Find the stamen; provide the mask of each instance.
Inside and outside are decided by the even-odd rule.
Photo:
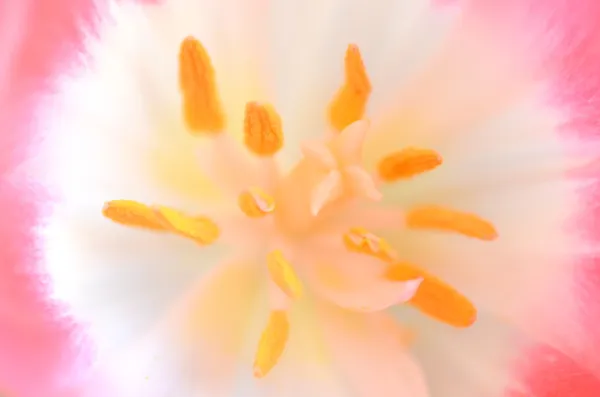
[[[176,210],[165,207],[158,207],[155,211],[158,216],[166,227],[173,232],[196,241],[199,245],[208,245],[216,241],[220,233],[218,226],[211,220],[205,217],[190,217]]]
[[[408,302],[425,314],[440,321],[452,326],[462,328],[470,326],[476,321],[477,315],[477,310],[473,304],[464,296],[452,287],[412,265],[407,263],[395,263],[388,268],[384,276],[387,280],[397,282],[403,282],[419,277],[424,278],[414,297]]]
[[[496,239],[498,235],[494,226],[489,222],[473,214],[465,213],[435,206],[426,206],[411,210],[406,216],[406,226],[413,229],[431,229],[454,232],[462,234],[466,236],[488,241]]]
[[[262,189],[254,187],[249,189],[246,191],[241,193],[238,198],[238,204],[240,208],[248,217],[255,218],[260,218],[274,211],[275,207],[275,201],[273,197],[262,190]]]
[[[303,293],[303,289],[301,281],[295,272],[292,266],[286,259],[281,251],[276,250],[269,253],[267,257],[268,270],[271,278],[280,289],[288,296],[293,299],[299,299]]]
[[[254,376],[260,378],[265,377],[277,363],[285,348],[289,334],[289,324],[286,312],[282,311],[273,311],[270,315],[267,325],[260,338],[257,351],[255,356],[254,367]]]
[[[380,161],[378,168],[379,175],[382,180],[386,182],[394,182],[403,179],[407,179],[417,175],[434,169],[442,164],[442,158],[437,152],[427,149],[408,148],[389,155]]]
[[[354,227],[342,237],[346,248],[350,251],[373,256],[385,261],[393,261],[396,256],[395,252],[389,244],[383,239],[371,233],[365,229],[357,227]]]
[[[183,98],[183,111],[185,121],[190,130],[197,133],[202,132],[217,133],[222,131],[225,127],[225,119],[218,94],[214,69],[210,58],[205,49],[199,41],[193,37],[188,37],[181,43],[179,58],[179,80],[180,88]]]
[[[114,200],[106,203],[105,204],[102,211],[105,217],[117,223],[127,226],[136,227],[154,230],[166,230],[160,219],[152,208],[144,204],[129,200]]]
[[[261,156],[271,156],[278,152],[283,145],[284,141],[281,118],[272,106],[267,104],[260,104],[256,102],[248,102],[245,110],[244,133],[245,143],[249,150],[255,154]]]
[[[352,123],[359,120],[363,117],[368,99],[372,89],[358,46],[354,45],[349,45],[346,52],[345,63],[345,82],[334,98],[329,109],[329,119],[331,124],[337,131],[341,131],[346,127]]]

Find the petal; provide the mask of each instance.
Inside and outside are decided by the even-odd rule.
[[[480,396],[505,397],[507,390],[522,390],[522,386],[518,381],[514,372],[516,361],[531,342],[529,338],[489,313],[480,313],[478,320],[472,327],[455,332],[446,325],[436,322],[417,313],[408,306],[401,306],[394,309],[394,318],[413,332],[414,336],[410,349],[419,361],[426,376],[431,396],[447,396],[476,397]]]
[[[98,364],[105,364],[100,373],[96,374],[98,380],[104,378],[113,395],[122,396],[138,395],[157,396],[177,392],[182,395],[208,394],[212,396],[228,396],[236,386],[232,380],[236,374],[245,342],[256,310],[259,282],[256,267],[252,262],[237,260],[228,260],[215,267],[212,271],[183,293],[151,331],[119,352],[115,352]],[[251,371],[250,363],[247,370]]]
[[[491,12],[476,20],[475,9],[466,9],[464,19],[437,59],[432,59],[431,69],[414,79],[414,91],[409,87],[395,106],[390,106],[380,125],[373,124],[374,138],[366,143],[369,162],[374,165],[385,155],[409,146],[432,147],[444,157],[444,165],[432,172],[412,180],[387,186],[383,192],[388,203],[407,208],[427,202],[479,215],[493,224],[500,235],[495,242],[478,243],[462,238],[426,232],[403,231],[385,236],[405,260],[421,265],[471,298],[477,307],[509,322],[538,342],[550,344],[596,372],[600,366],[596,355],[588,351],[587,344],[593,339],[579,319],[580,301],[575,292],[580,286],[575,269],[582,256],[597,251],[596,244],[585,240],[581,234],[582,188],[590,184],[589,175],[577,176],[578,172],[595,164],[598,154],[598,141],[565,134],[564,121],[570,110],[548,102],[547,91],[555,89],[553,76],[540,69],[539,59],[545,54],[530,37],[540,33],[537,19],[532,33],[523,26],[517,28],[512,18],[526,11],[513,4],[512,8],[498,7],[498,16]],[[508,40],[516,35],[524,35],[518,40]]]
[[[255,186],[269,186],[268,174],[266,169],[260,167],[260,163],[251,158],[240,142],[230,135],[225,133],[214,138],[200,147],[197,155],[199,163],[200,169],[210,180],[216,187],[220,188],[223,193],[237,195],[247,188]],[[243,174],[238,170],[244,170]]]
[[[328,0],[300,2],[290,1],[274,2],[272,6],[273,18],[269,21],[272,34],[269,41],[271,52],[267,54],[272,62],[270,69],[274,80],[272,94],[286,126],[286,140],[288,144],[283,150],[282,159],[291,164],[299,157],[298,149],[300,141],[322,135],[328,127],[326,123],[326,108],[344,80],[344,55],[349,44],[356,44],[360,50],[365,62],[367,72],[373,84],[372,104],[378,106],[405,83],[409,73],[430,55],[431,49],[440,41],[445,28],[444,18],[439,16],[427,0],[418,0],[407,3],[390,0],[382,0],[375,5],[358,0],[344,1]],[[424,41],[414,42],[415,35],[422,37]],[[290,48],[295,49],[290,57]]]
[[[277,397],[281,396],[292,397],[313,396],[318,397],[347,397],[349,390],[343,382],[333,362],[331,352],[323,331],[321,319],[318,310],[319,302],[309,298],[307,299],[299,300],[290,308],[289,315],[290,332],[284,353],[280,358],[277,364],[267,376],[257,381],[245,383],[242,395]],[[260,328],[251,333],[249,340],[258,341],[260,334]],[[247,369],[242,369],[243,374]],[[256,321],[262,321],[261,317]],[[264,322],[260,322],[263,327]]]
[[[375,313],[366,315],[347,312],[332,308],[321,309],[321,320],[324,324],[325,336],[331,347],[335,363],[341,370],[351,389],[360,397],[374,396],[389,397],[429,397],[428,390],[422,368],[412,357],[407,348],[406,332],[385,313]]]
[[[46,193],[24,178],[20,171],[23,158],[28,152],[28,145],[35,145],[37,136],[33,128],[34,112],[47,92],[47,80],[64,68],[82,48],[81,25],[91,26],[92,1],[60,1],[42,4],[31,1],[23,1],[16,4],[8,1],[0,1],[0,122],[0,202],[3,212],[0,235],[4,236],[0,256],[0,393],[11,396],[32,397],[43,395],[51,397],[67,395],[64,389],[80,375],[79,371],[87,359],[87,342],[80,329],[67,317],[64,308],[48,300],[49,289],[46,276],[40,266],[33,227],[43,209],[40,205]]]
[[[443,43],[436,51],[434,56],[408,82],[402,91],[398,91],[395,98],[377,110],[372,127],[373,133],[366,145],[366,157],[369,164],[374,166],[379,157],[408,146],[432,147],[436,149],[443,143],[449,145],[459,136],[470,131],[484,121],[501,113],[505,109],[521,99],[523,94],[536,88],[535,77],[539,72],[539,53],[535,47],[525,49],[522,39],[517,46],[507,37],[515,37],[513,32],[504,35],[506,27],[482,23],[465,7]]]
[[[53,286],[53,298],[66,303],[77,322],[85,324],[100,359],[126,348],[137,339],[144,335],[160,321],[168,307],[199,277],[212,266],[221,254],[218,246],[200,247],[194,242],[177,236],[122,227],[102,217],[100,210],[93,199],[87,202],[54,203],[52,214],[44,219],[44,227],[40,228],[39,235],[45,269],[48,273]]]

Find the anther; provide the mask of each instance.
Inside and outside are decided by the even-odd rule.
[[[407,179],[417,175],[434,169],[442,164],[442,158],[437,152],[427,149],[408,148],[391,154],[380,161],[378,168],[378,172],[381,179],[386,182],[394,182],[403,179]]]
[[[261,378],[266,376],[278,362],[285,348],[289,334],[289,324],[286,312],[282,311],[273,311],[270,315],[267,325],[262,334],[258,344],[258,348],[255,356],[254,365],[254,377]]]
[[[391,261],[395,259],[396,254],[387,241],[377,236],[362,228],[355,227],[343,236],[343,241],[345,246],[349,251],[368,255],[376,257],[384,261]]]
[[[329,108],[329,120],[332,126],[339,132],[352,123],[363,118],[365,111],[368,99],[371,93],[372,89],[358,46],[354,45],[349,45],[346,52],[345,61],[345,82],[332,101]]]
[[[129,200],[114,200],[106,203],[105,204],[102,211],[105,217],[115,222],[126,226],[142,228],[154,230],[166,230],[160,219],[152,208],[144,204]]]
[[[466,236],[488,241],[496,239],[498,236],[496,229],[492,224],[476,215],[435,206],[426,206],[413,209],[406,214],[406,227],[413,229],[428,229],[445,231],[458,233]]]
[[[420,269],[408,263],[394,263],[388,267],[384,275],[385,280],[396,282],[404,282],[420,276],[423,280],[415,295],[408,303],[413,306],[425,314],[433,318],[452,326],[460,328],[469,327],[476,321],[477,315],[477,310],[471,301],[452,287],[442,281]]]
[[[287,296],[293,299],[297,299],[301,297],[303,293],[303,289],[301,281],[295,272],[292,266],[283,255],[282,251],[277,250],[270,252],[267,256],[267,263],[270,276],[273,281]]]
[[[248,149],[255,154],[261,156],[271,156],[277,153],[283,145],[284,141],[281,118],[272,106],[267,104],[260,104],[256,102],[248,102],[245,110],[244,131],[244,142]]]
[[[225,118],[218,94],[215,73],[210,57],[200,42],[192,37],[188,37],[181,43],[179,58],[179,80],[180,88],[183,99],[183,113],[185,121],[190,130],[195,133],[219,133],[225,128]]]
[[[273,197],[265,192],[261,188],[253,187],[241,193],[238,197],[238,205],[242,212],[249,217],[256,218],[264,217],[275,210],[275,201]]]
[[[154,210],[164,226],[172,232],[191,239],[202,245],[208,245],[216,241],[220,234],[219,228],[211,219],[204,217],[191,217],[179,211],[166,207],[159,207]]]

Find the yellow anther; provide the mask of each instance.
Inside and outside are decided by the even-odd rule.
[[[477,310],[471,301],[449,285],[420,269],[408,263],[393,263],[387,270],[384,276],[388,281],[393,281],[402,282],[419,278],[423,279],[415,295],[408,303],[413,306],[425,314],[440,321],[455,327],[465,328],[471,325],[476,321],[477,315]]]
[[[182,236],[192,239],[201,245],[208,245],[216,241],[220,234],[218,226],[211,220],[205,217],[191,217],[171,208],[165,207],[158,207],[155,211],[158,216],[166,227],[171,231]]]
[[[496,239],[498,235],[494,225],[476,215],[435,206],[424,206],[409,211],[406,216],[406,226],[413,229],[429,229],[446,231],[458,233],[466,236],[488,241]]]
[[[286,312],[282,311],[273,311],[270,315],[267,325],[260,338],[254,362],[254,377],[261,378],[268,374],[272,368],[276,365],[284,350],[289,336],[289,324]]]
[[[152,208],[146,205],[134,201],[126,200],[114,200],[106,203],[103,208],[103,215],[107,218],[115,222],[128,226],[156,230],[166,230],[160,219]]]
[[[183,100],[183,112],[185,121],[190,130],[196,133],[219,133],[225,128],[225,119],[217,90],[215,72],[208,54],[200,42],[192,37],[188,37],[181,43],[179,58],[179,82]]]
[[[303,293],[303,289],[301,281],[295,272],[292,266],[283,255],[281,251],[277,250],[270,252],[267,256],[267,263],[270,276],[274,283],[288,296],[293,299],[297,299],[301,297]]]
[[[429,149],[408,148],[389,155],[379,162],[378,169],[379,175],[382,180],[388,182],[393,182],[402,179],[407,179],[417,175],[434,169],[442,164],[442,157],[436,152]]]
[[[383,239],[373,234],[362,228],[357,227],[352,229],[342,237],[346,248],[350,251],[370,255],[385,261],[393,261],[396,255],[391,246]]]
[[[240,208],[248,217],[255,218],[260,218],[274,211],[275,207],[275,201],[273,197],[259,188],[251,188],[246,191],[241,193],[238,197],[238,204]]]
[[[248,102],[245,109],[244,132],[244,138],[245,144],[250,151],[259,156],[269,156],[273,155],[279,151],[283,145],[284,141],[281,118],[273,107],[268,104],[260,104],[256,102]]]
[[[372,89],[358,46],[354,45],[349,45],[346,52],[345,61],[345,82],[334,98],[329,108],[329,120],[331,124],[337,131],[341,131],[350,124],[363,118],[369,96],[370,96]]]

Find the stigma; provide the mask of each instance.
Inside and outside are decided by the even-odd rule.
[[[415,264],[407,263],[390,243],[369,228],[396,230],[409,229],[453,233],[483,241],[492,241],[499,236],[493,225],[477,215],[428,204],[411,208],[394,208],[390,217],[377,211],[389,211],[378,204],[384,196],[380,187],[386,184],[400,183],[442,166],[442,155],[428,148],[400,148],[384,155],[372,171],[363,166],[362,150],[370,128],[365,113],[372,88],[359,48],[355,45],[348,45],[344,62],[344,74],[340,89],[332,96],[327,115],[332,134],[325,134],[322,140],[303,142],[298,149],[304,157],[288,172],[283,174],[277,167],[276,158],[285,143],[283,121],[273,104],[258,102],[250,98],[246,106],[242,142],[218,138],[226,135],[227,123],[225,107],[220,98],[214,69],[209,54],[197,39],[188,36],[181,44],[179,54],[179,86],[181,97],[181,116],[189,132],[200,139],[215,140],[215,155],[227,151],[225,157],[237,152],[229,146],[239,145],[256,158],[268,177],[258,182],[248,180],[248,186],[226,193],[223,201],[232,214],[225,223],[218,214],[200,212],[191,214],[164,205],[121,199],[106,202],[102,211],[105,218],[122,225],[142,229],[148,232],[173,234],[189,240],[202,247],[219,243],[236,251],[241,241],[264,248],[263,265],[268,284],[281,293],[283,303],[268,308],[270,313],[257,347],[253,369],[254,377],[266,377],[284,353],[289,335],[293,331],[287,313],[294,303],[310,294],[326,300],[328,295],[319,295],[319,289],[353,289],[345,283],[344,267],[334,270],[325,264],[318,271],[329,280],[317,289],[307,277],[306,258],[300,261],[297,251],[308,252],[309,262],[321,263],[320,259],[311,260],[307,242],[326,240],[334,233],[343,251],[378,263],[383,271],[376,273],[374,283],[392,289],[384,295],[376,288],[356,294],[359,298],[343,307],[363,311],[383,310],[393,305],[406,304],[439,321],[457,328],[468,327],[476,321],[477,313],[475,305],[457,290]],[[219,162],[216,175],[246,172],[225,162]],[[342,225],[334,219],[343,219]]]

